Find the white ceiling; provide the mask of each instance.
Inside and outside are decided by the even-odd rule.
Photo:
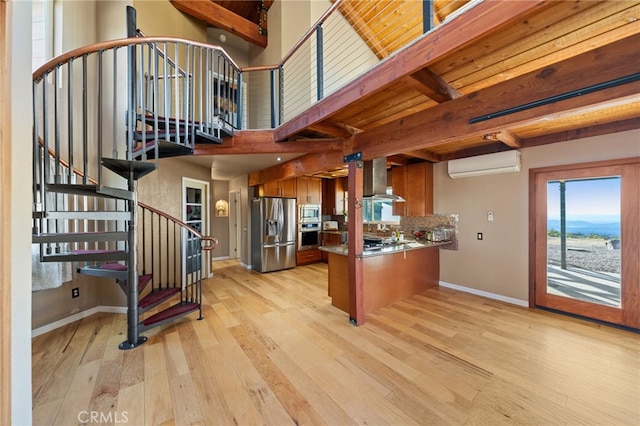
[[[180,157],[184,160],[204,167],[211,168],[211,178],[214,180],[228,181],[245,174],[261,170],[280,163],[288,161],[301,155],[299,152],[294,154],[257,154],[235,155],[198,155],[186,156]]]

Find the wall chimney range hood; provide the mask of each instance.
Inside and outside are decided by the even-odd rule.
[[[363,172],[364,182],[364,188],[363,195],[367,198],[382,200],[389,200],[397,202],[404,202],[405,200],[399,196],[391,194],[387,194],[387,176],[386,157],[369,160],[364,162]]]

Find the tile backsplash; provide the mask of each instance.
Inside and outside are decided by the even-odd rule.
[[[412,232],[418,230],[432,230],[439,227],[447,227],[453,229],[453,233],[452,244],[446,246],[442,246],[441,249],[456,250],[458,249],[458,214],[435,214],[431,215],[418,217],[401,217],[400,224],[400,228],[408,238],[411,238]]]

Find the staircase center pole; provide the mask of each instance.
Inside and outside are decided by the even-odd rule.
[[[128,283],[127,302],[128,306],[127,313],[127,321],[128,327],[127,340],[118,345],[121,350],[132,349],[144,343],[148,339],[144,336],[140,336],[138,324],[139,320],[138,297],[137,247],[137,229],[138,213],[137,190],[137,182],[134,171],[129,171],[128,188],[133,195],[132,200],[128,201],[129,210],[131,214],[128,229]]]

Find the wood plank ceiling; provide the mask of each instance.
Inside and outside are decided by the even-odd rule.
[[[338,167],[342,154],[360,150],[366,158],[397,155],[436,162],[468,156],[561,141],[640,127],[640,4],[636,1],[530,1],[482,2],[422,37],[422,23],[399,19],[392,21],[404,26],[400,30],[371,21],[371,16],[385,17],[379,9],[392,5],[394,15],[415,14],[410,8],[421,7],[422,2],[411,0],[375,1],[353,0],[344,2],[339,9],[379,58],[388,58],[365,76],[359,78],[270,133],[239,132],[222,147],[200,147],[196,152],[206,154],[243,153],[248,140],[265,151],[310,153],[293,161],[293,166],[281,166],[263,171],[254,181],[283,178],[293,175],[311,174]],[[437,25],[468,1],[435,0],[434,19]],[[532,107],[471,124],[471,119],[499,111],[508,111],[531,103]],[[562,100],[556,97],[586,88],[599,88],[592,93]],[[368,26],[356,24],[369,16]],[[614,87],[599,87],[620,80]],[[536,104],[548,97],[554,102]]]

